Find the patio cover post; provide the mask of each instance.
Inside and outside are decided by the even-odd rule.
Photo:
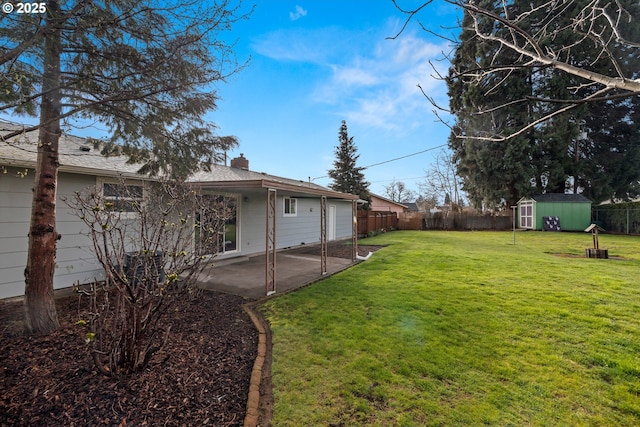
[[[267,296],[276,293],[276,210],[277,190],[273,189],[268,189],[267,196],[266,229],[266,237],[265,290]]]
[[[321,230],[320,234],[321,242],[321,275],[325,275],[327,272],[327,237],[326,233],[327,221],[327,215],[326,211],[327,203],[327,196],[321,196]]]
[[[356,262],[358,252],[357,247],[357,236],[358,232],[357,217],[357,201],[353,199],[352,204],[352,218],[353,216],[352,223],[352,262]]]

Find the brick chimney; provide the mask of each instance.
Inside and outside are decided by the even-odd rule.
[[[230,165],[233,168],[237,168],[245,170],[249,170],[249,163],[248,159],[245,158],[243,153],[241,153],[240,156],[235,158],[231,160]]]

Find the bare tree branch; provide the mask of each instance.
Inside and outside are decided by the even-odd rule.
[[[574,0],[559,1],[547,0],[540,3],[518,4],[505,0],[486,2],[467,0],[444,0],[449,4],[458,7],[469,19],[459,28],[494,49],[483,63],[469,69],[459,70],[452,67],[449,71],[449,76],[442,76],[432,64],[437,79],[459,79],[465,84],[481,88],[487,96],[500,88],[513,72],[529,70],[533,73],[549,72],[555,70],[574,77],[573,86],[565,89],[572,94],[572,99],[557,99],[534,96],[516,100],[507,100],[499,105],[477,110],[475,114],[491,114],[496,111],[522,103],[531,102],[550,104],[569,104],[561,108],[551,108],[546,114],[515,133],[496,137],[479,136],[482,140],[501,141],[521,134],[580,105],[640,96],[640,72],[634,67],[625,66],[626,57],[640,54],[640,40],[636,40],[624,30],[640,24],[637,17],[619,0],[608,1],[594,0],[581,4]],[[425,2],[409,9],[403,8],[399,0],[394,2],[398,10],[405,15],[405,21],[400,31],[389,39],[396,39],[405,31],[411,21],[418,21],[420,12],[425,13],[432,2]],[[440,112],[455,113],[440,105],[419,86],[418,86],[430,103]],[[571,33],[573,37],[562,42],[550,43],[564,33]],[[508,50],[514,62],[506,63],[500,60]],[[437,30],[426,28],[422,22],[417,23],[430,34],[438,34]],[[586,59],[582,53],[586,50],[597,53]],[[615,50],[622,48],[626,49],[626,56],[620,56]],[[581,79],[585,83],[575,83]]]

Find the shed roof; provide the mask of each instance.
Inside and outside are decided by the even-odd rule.
[[[544,194],[536,195],[529,197],[537,202],[560,203],[593,203],[588,198],[581,194],[575,194],[553,193],[546,193]],[[524,198],[520,200],[527,200]]]
[[[246,189],[273,188],[299,194],[320,195],[338,199],[357,200],[359,196],[334,191],[325,187],[309,182],[281,177],[264,173],[214,164],[209,171],[200,171],[193,174],[187,181],[199,186],[224,189]],[[142,164],[128,164],[126,156],[116,156],[106,157],[100,154],[87,139],[63,133],[60,140],[60,171],[97,176],[120,176],[140,179],[145,177],[137,173]],[[36,167],[38,130],[29,131],[3,141],[2,135],[25,129],[23,125],[7,122],[0,120],[0,165],[30,168]]]

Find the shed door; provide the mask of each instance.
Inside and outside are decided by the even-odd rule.
[[[520,205],[520,227],[529,229],[533,228],[533,202],[522,202]]]

